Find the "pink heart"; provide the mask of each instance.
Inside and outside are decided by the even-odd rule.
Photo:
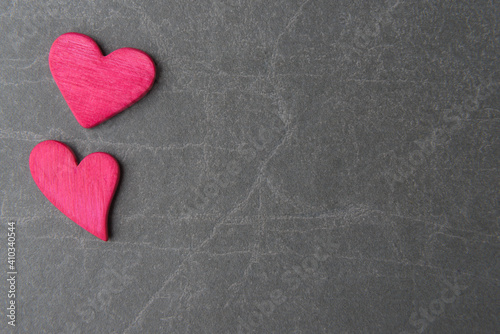
[[[151,58],[145,52],[131,48],[121,48],[104,57],[97,45],[89,36],[77,33],[66,33],[57,38],[52,45],[49,56],[49,66],[55,81],[68,105],[78,122],[85,128],[91,128],[101,123],[119,113],[139,100],[151,89],[155,78],[155,67]]]
[[[78,166],[73,152],[64,144],[57,141],[49,140],[40,143],[33,148],[29,159],[30,171],[35,182],[47,199],[69,218],[86,230],[104,241],[108,241],[107,224],[108,210],[116,189],[120,174],[119,164],[110,154],[99,152],[93,153],[85,157]]]

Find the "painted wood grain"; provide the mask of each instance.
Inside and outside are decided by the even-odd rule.
[[[107,224],[109,208],[118,184],[120,173],[119,165],[111,155],[101,152],[93,153],[87,156],[78,165],[74,153],[64,144],[57,141],[49,140],[40,143],[33,148],[29,160],[30,171],[37,186],[50,202],[69,218],[87,231],[104,241],[108,241],[108,231]]]
[[[67,33],[60,36],[54,41],[49,54],[49,66],[54,79],[70,109],[81,126],[91,128],[105,121],[119,113],[141,99],[152,87],[155,77],[155,66],[151,58],[143,51],[131,48],[121,48],[104,57],[98,46],[93,39],[85,35],[77,33]]]

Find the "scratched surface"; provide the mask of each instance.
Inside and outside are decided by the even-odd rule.
[[[0,333],[494,333],[499,327],[499,231],[498,192],[499,127],[498,4],[493,1],[334,1],[247,0],[181,1],[0,1],[0,197],[1,219],[0,258],[2,277],[6,277],[7,222],[17,223],[17,324],[14,330],[7,325],[7,283],[0,280]],[[93,129],[80,128],[51,78],[47,59],[50,45],[60,35],[73,30],[93,37],[106,54],[120,47],[138,47],[154,57],[159,73],[152,91],[136,105]],[[43,197],[30,176],[28,161],[30,150],[42,140],[62,140],[74,150],[79,159],[95,151],[109,152],[120,162],[122,177],[110,215],[111,240],[102,242],[68,220]]]

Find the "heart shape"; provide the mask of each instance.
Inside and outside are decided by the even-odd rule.
[[[58,141],[49,140],[37,144],[31,152],[29,160],[30,170],[35,183],[50,202],[69,218],[86,230],[104,241],[108,241],[107,224],[108,210],[116,189],[120,175],[120,171],[118,163],[111,155],[101,152],[92,153],[86,157],[77,165],[75,156],[69,147]]]
[[[54,79],[69,107],[80,125],[86,128],[91,128],[116,115],[142,98],[152,87],[155,77],[155,67],[151,58],[143,51],[131,48],[123,48],[115,51],[106,56],[102,55],[101,51],[93,39],[85,35],[77,33],[67,33],[58,37],[52,45],[49,55],[49,66]]]

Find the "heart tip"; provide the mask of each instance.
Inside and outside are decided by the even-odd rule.
[[[94,127],[99,124],[91,123],[77,122],[84,128],[89,129]]]
[[[105,242],[109,241],[107,240],[109,239],[107,234],[96,234],[92,233],[94,236]]]

